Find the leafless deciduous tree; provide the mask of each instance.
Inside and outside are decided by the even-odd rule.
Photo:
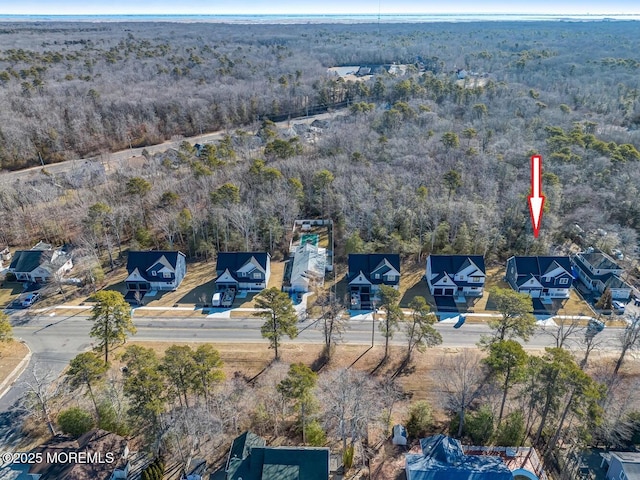
[[[621,332],[619,337],[620,347],[620,354],[615,365],[613,374],[617,375],[623,363],[627,353],[640,347],[640,315],[634,314],[627,319],[628,323],[627,327]]]
[[[345,311],[344,303],[339,300],[333,292],[323,289],[318,289],[317,294],[316,304],[320,306],[321,312],[318,324],[323,333],[325,344],[325,354],[327,359],[331,358],[333,348],[340,340],[347,327],[347,321],[344,317]]]
[[[446,409],[456,413],[459,417],[458,438],[462,435],[467,410],[479,399],[483,392],[486,375],[483,370],[479,353],[470,349],[464,349],[460,353],[443,357],[435,373],[436,381],[439,386],[443,404]]]
[[[224,432],[234,435],[238,435],[241,429],[245,424],[248,417],[248,413],[253,407],[253,397],[247,394],[248,388],[247,381],[237,376],[224,382],[214,389],[208,398],[209,405],[216,417],[222,420]]]
[[[288,402],[284,395],[277,390],[277,385],[285,379],[289,368],[288,364],[281,362],[273,362],[260,376],[256,381],[252,390],[253,394],[253,401],[255,406],[253,410],[252,421],[254,428],[258,431],[264,434],[272,434],[278,437],[282,432],[282,425],[285,419],[288,415]]]
[[[381,398],[376,384],[372,379],[362,372],[349,369],[337,369],[321,375],[318,382],[317,396],[321,406],[324,423],[328,431],[332,433],[341,440],[343,452],[347,449],[348,440],[351,446],[361,445],[367,437],[368,427],[380,419],[380,412]]]
[[[37,361],[29,369],[27,379],[23,382],[26,389],[27,404],[37,416],[39,416],[46,424],[52,436],[57,434],[51,414],[52,404],[60,393],[60,385],[52,371],[41,366]]]
[[[554,325],[550,325],[546,324],[539,330],[543,333],[550,336],[554,339],[555,346],[559,348],[566,348],[566,342],[572,337],[582,333],[586,328],[584,325],[584,319],[582,319],[578,316],[557,316],[553,319]]]

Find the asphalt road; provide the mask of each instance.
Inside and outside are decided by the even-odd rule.
[[[45,164],[45,169],[52,177],[77,170],[89,168],[103,164],[108,170],[116,167],[120,162],[142,155],[143,149],[153,154],[171,149],[177,149],[181,143],[185,140],[192,144],[199,143],[203,144],[219,140],[230,132],[223,130],[192,137],[188,137],[140,148],[134,148],[108,153],[102,156],[77,159],[51,164]],[[333,112],[324,113],[275,123],[280,128],[285,128],[294,124],[309,124],[316,120],[328,120],[345,114],[349,111],[343,109]],[[25,181],[41,175],[42,167],[38,166],[17,171],[0,173],[0,182],[11,183],[17,180]]]
[[[62,316],[50,316],[46,314],[30,318],[21,313],[14,313],[11,318],[14,325],[14,336],[26,342],[32,350],[33,355],[29,366],[0,400],[0,413],[8,410],[21,398],[25,389],[23,383],[29,374],[29,369],[35,364],[44,369],[51,370],[52,375],[59,375],[68,363],[77,354],[92,347],[92,339],[88,336],[91,324],[86,315]],[[202,319],[173,319],[148,317],[134,318],[137,334],[130,338],[140,341],[174,341],[243,343],[248,342],[265,342],[260,333],[261,320],[256,318],[236,319],[207,318],[203,315]],[[490,333],[488,326],[482,323],[468,323],[456,330],[451,323],[440,323],[435,326],[443,338],[443,347],[474,347],[482,335]],[[342,342],[353,344],[371,345],[372,320],[351,320]],[[300,335],[292,342],[299,343],[323,343],[322,332],[316,322],[309,320],[299,323]],[[555,345],[553,337],[540,328],[524,347],[528,349],[539,349]],[[615,350],[619,329],[607,328],[598,335],[604,342],[604,349]],[[397,333],[391,344],[402,345],[406,342],[403,333]],[[384,339],[375,325],[375,344],[383,344]],[[571,336],[575,345],[584,335],[584,329]]]

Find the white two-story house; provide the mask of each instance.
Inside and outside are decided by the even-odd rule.
[[[432,255],[427,258],[425,278],[429,287],[431,294],[435,297],[448,296],[463,301],[468,297],[481,297],[484,292],[484,285],[486,280],[484,257],[480,255]]]
[[[73,265],[71,256],[68,252],[61,248],[54,249],[51,245],[40,242],[30,250],[21,250],[15,252],[8,270],[13,273],[18,281],[23,281],[38,284],[43,284],[60,278],[72,269]]]
[[[570,290],[573,283],[573,278],[570,258],[565,256],[512,256],[507,261],[506,278],[512,289],[520,293],[525,293],[534,298],[539,298],[544,302],[550,302],[554,299],[567,299],[570,295]]]
[[[606,288],[610,289],[613,300],[628,300],[631,295],[631,287],[619,277],[623,274],[623,270],[609,255],[597,249],[592,251],[582,252],[575,255],[572,260],[578,274],[579,279],[588,289],[596,294],[602,294]]]
[[[128,300],[139,300],[150,291],[173,291],[177,289],[186,274],[186,257],[182,252],[176,251],[130,251],[128,255],[127,266],[128,275],[125,281],[128,293],[124,296]]]
[[[260,291],[266,288],[270,275],[270,255],[265,252],[222,252],[217,255],[216,271],[217,277],[215,281],[216,291],[221,292],[231,288],[237,291],[241,290],[250,291]]]
[[[350,254],[348,257],[348,268],[347,279],[351,300],[351,310],[370,310],[375,308],[375,297],[381,285],[386,285],[398,289],[400,282],[400,259],[398,254]]]

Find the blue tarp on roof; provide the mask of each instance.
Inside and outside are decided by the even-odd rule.
[[[464,455],[460,442],[442,434],[420,440],[423,454],[412,454],[406,455],[406,472],[407,480],[513,480],[513,475],[500,457]]]

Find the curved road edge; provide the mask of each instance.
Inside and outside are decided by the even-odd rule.
[[[25,356],[14,369],[5,379],[0,385],[0,399],[10,390],[14,383],[22,374],[26,369],[31,359],[32,355],[32,351],[27,342],[23,340],[18,340],[24,345],[25,345],[28,351]]]

